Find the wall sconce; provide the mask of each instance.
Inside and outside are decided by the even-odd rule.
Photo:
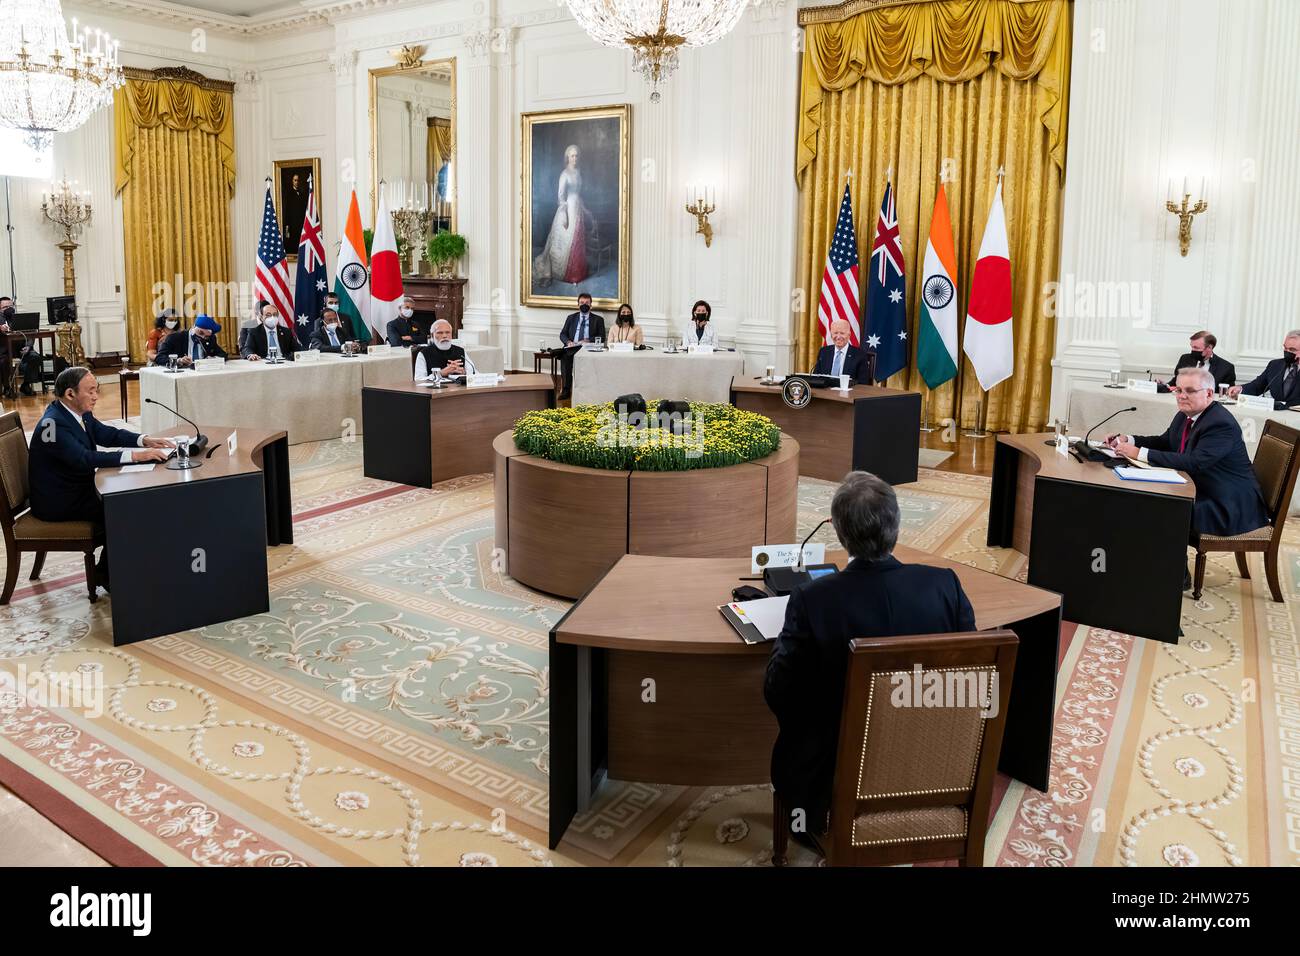
[[[687,202],[685,208],[688,213],[696,217],[697,223],[697,234],[702,234],[705,240],[706,248],[711,246],[713,232],[708,216],[716,210],[715,194],[711,187],[695,186],[688,185],[686,193]]]
[[[1181,257],[1187,257],[1190,246],[1192,222],[1195,215],[1205,212],[1209,207],[1203,197],[1189,207],[1190,194],[1187,189],[1187,180],[1184,176],[1182,191],[1182,198],[1181,205],[1175,205],[1170,196],[1172,189],[1172,179],[1168,183],[1166,206],[1168,212],[1178,215],[1179,219],[1179,244]],[[1201,197],[1205,196],[1205,179],[1203,176],[1200,193]]]

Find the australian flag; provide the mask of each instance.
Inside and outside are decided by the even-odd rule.
[[[899,236],[899,229],[892,184],[888,182],[878,219],[868,274],[863,346],[876,354],[876,379],[882,381],[904,369],[909,361],[906,323],[904,263]]]
[[[308,180],[309,193],[298,249],[295,298],[295,312],[293,326],[299,346],[305,349],[308,345],[313,327],[319,315],[327,290],[326,268],[323,237],[314,197],[314,183],[309,175]]]

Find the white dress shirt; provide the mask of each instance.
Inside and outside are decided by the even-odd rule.
[[[83,418],[64,402],[60,399],[60,403],[76,421],[80,424],[84,431],[86,428]],[[124,449],[121,453],[120,464],[128,464],[132,462],[132,452]],[[140,434],[137,438],[137,447],[144,447],[144,436]]]
[[[414,371],[414,381],[422,381],[428,378],[429,374],[422,349],[417,355]],[[466,352],[464,359],[465,374],[467,375],[476,374],[476,368]]]
[[[1148,454],[1150,449],[1143,447],[1138,450],[1138,460],[1142,462],[1148,462]],[[1190,416],[1190,420],[1193,426],[1202,413],[1197,413],[1196,415]],[[1130,435],[1125,435],[1125,439],[1128,444],[1133,444],[1134,438]],[[1187,439],[1190,441],[1190,431]]]

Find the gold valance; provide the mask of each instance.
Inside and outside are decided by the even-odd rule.
[[[132,177],[132,162],[139,130],[153,128],[161,124],[175,131],[201,130],[217,137],[224,182],[230,194],[234,194],[236,169],[234,152],[233,83],[210,79],[190,70],[179,68],[154,71],[126,68],[126,83],[115,91],[114,117],[115,125],[115,192],[120,193]]]
[[[946,83],[966,83],[992,68],[1013,80],[1035,79],[1039,90],[1037,113],[1050,135],[1050,156],[1059,170],[1064,170],[1070,31],[1059,26],[1070,14],[1069,0],[933,0],[876,6],[848,0],[844,19],[831,20],[835,8],[812,8],[799,13],[805,31],[796,168],[800,180],[818,152],[823,92],[845,90],[864,79],[888,85],[902,84],[922,74]]]

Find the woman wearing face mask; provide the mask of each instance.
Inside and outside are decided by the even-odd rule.
[[[692,308],[692,320],[683,333],[683,346],[688,347],[692,345],[718,347],[716,331],[710,325],[711,307],[705,300],[698,300]]]
[[[170,308],[165,310],[156,317],[154,328],[150,332],[147,339],[146,352],[148,363],[152,364],[156,358],[157,352],[162,342],[167,336],[181,327],[180,319],[176,310]]]
[[[637,347],[642,347],[644,338],[643,329],[636,325],[632,308],[628,303],[624,303],[619,306],[614,326],[609,332],[609,343],[631,342]]]

